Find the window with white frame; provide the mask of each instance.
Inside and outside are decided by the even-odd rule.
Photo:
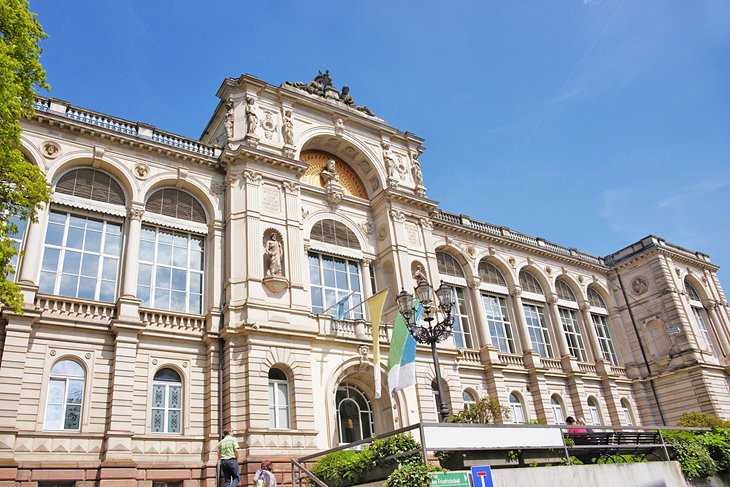
[[[182,382],[179,374],[175,371],[169,368],[162,368],[156,372],[153,380],[152,397],[152,404],[151,429],[153,433],[166,433],[179,434],[182,430],[182,423],[183,391]]]
[[[468,409],[476,404],[477,401],[474,395],[470,391],[466,390],[464,390],[462,394],[463,401],[464,405],[464,409]]]
[[[515,353],[515,348],[509,318],[506,301],[505,297],[489,294],[482,294],[482,301],[486,315],[490,339],[493,346],[503,353]]]
[[[22,246],[22,241],[24,237],[26,228],[26,220],[20,218],[14,215],[8,216],[8,235],[16,252],[11,258],[8,265],[13,272],[8,272],[6,278],[11,281],[17,281],[16,276],[20,259],[20,254]]]
[[[516,424],[525,424],[525,418],[523,406],[520,397],[514,392],[509,395],[509,402],[510,408],[512,415],[512,422]]]
[[[141,230],[137,287],[137,295],[143,307],[194,314],[201,314],[203,310],[203,293],[205,249],[205,237],[207,218],[202,204],[190,193],[176,188],[163,188],[152,193],[145,204],[144,223]]]
[[[316,252],[310,251],[308,255],[310,276],[310,290],[313,313],[319,314],[326,312],[334,317],[338,315],[337,303],[345,300],[342,304],[345,319],[360,319],[364,316],[362,306],[358,304],[362,302],[360,267],[358,262],[350,259],[332,256]]]
[[[579,360],[585,362],[587,358],[580,325],[577,314],[574,308],[578,307],[576,298],[573,292],[567,283],[561,279],[557,279],[555,284],[558,297],[562,302],[566,303],[568,307],[563,305],[559,306],[558,310],[563,330],[568,346],[568,353]]]
[[[468,301],[465,294],[463,286],[454,284],[452,281],[450,284],[455,296],[454,304],[452,307],[451,313],[453,320],[453,334],[455,343],[458,348],[475,348],[468,311]],[[440,275],[448,280],[449,277],[456,278],[460,282],[465,281],[465,275],[463,269],[456,259],[451,255],[445,252],[436,252],[437,262]]]
[[[341,383],[336,392],[337,416],[337,420],[340,444],[351,443],[363,439],[371,437],[375,432],[374,428],[373,413],[371,403],[363,391],[355,385],[346,383]]]
[[[567,341],[569,354],[584,362],[587,360],[585,349],[576,312],[574,310],[560,307],[558,309],[564,333]]]
[[[608,325],[608,312],[605,302],[599,293],[589,286],[587,294],[591,309],[590,313],[596,335],[601,349],[601,353],[604,359],[614,365],[618,365],[618,361]]]
[[[522,290],[527,293],[523,298],[523,310],[525,315],[527,328],[531,343],[532,348],[542,357],[551,357],[553,356],[548,327],[544,311],[544,306],[542,302],[544,299],[544,292],[539,282],[533,275],[523,269],[519,274],[519,280]],[[527,301],[531,299],[534,301]]]
[[[632,411],[629,402],[625,399],[621,399],[620,403],[621,405],[623,417],[624,425],[629,426],[633,426],[635,423]]]
[[[602,424],[602,418],[601,420],[600,410],[598,402],[593,396],[589,397],[587,402],[588,406],[588,410],[590,418],[591,424],[598,425]]]
[[[77,298],[110,302],[115,300],[122,239],[122,221],[104,220],[56,210],[52,210],[49,214],[39,286],[39,293],[62,295]]]
[[[553,416],[556,424],[563,424],[565,420],[562,404],[562,400],[560,398],[557,394],[553,394],[550,399]]]
[[[44,423],[44,430],[67,430],[76,431],[80,430],[84,394],[85,372],[81,365],[72,360],[59,360],[52,368],[50,372]]]
[[[275,429],[287,429],[290,427],[289,414],[289,399],[288,380],[286,374],[281,370],[277,368],[270,368],[268,375],[269,405],[269,427]]]
[[[700,336],[702,337],[702,344],[703,348],[710,351],[713,355],[717,355],[713,340],[710,331],[710,321],[699,294],[692,284],[685,279],[685,286],[689,300],[690,307],[696,324],[700,332]]]

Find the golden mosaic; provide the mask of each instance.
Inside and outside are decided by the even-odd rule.
[[[319,187],[324,187],[324,183],[321,174],[329,160],[334,160],[336,164],[336,174],[339,175],[339,181],[343,188],[345,194],[367,199],[367,193],[364,185],[358,176],[350,166],[341,159],[327,152],[316,150],[307,150],[301,152],[300,160],[309,164],[309,166],[301,178],[301,183]]]

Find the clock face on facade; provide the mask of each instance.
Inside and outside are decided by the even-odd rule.
[[[648,281],[643,277],[636,277],[632,282],[631,286],[634,293],[638,295],[644,294],[648,289]]]

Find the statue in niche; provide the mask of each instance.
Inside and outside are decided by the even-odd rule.
[[[291,118],[292,114],[291,110],[284,110],[284,119],[282,127],[282,134],[284,141],[285,145],[294,145],[294,137],[293,122]]]
[[[269,260],[266,272],[267,276],[282,276],[282,244],[277,239],[276,233],[272,233],[266,243],[265,248],[265,252]]]
[[[386,142],[382,143],[383,154],[383,158],[387,173],[389,178],[396,178],[396,164],[390,149],[391,147],[390,143]]]
[[[339,183],[340,177],[336,170],[336,162],[332,159],[327,161],[325,166],[320,173],[324,186],[331,182]]]
[[[414,182],[416,186],[423,186],[423,178],[419,160],[418,159],[418,153],[415,151],[412,155],[412,174]]]
[[[228,140],[233,138],[234,130],[234,103],[230,96],[226,102],[226,110],[225,127]]]
[[[258,124],[258,117],[255,112],[254,105],[255,101],[253,97],[247,96],[246,99],[246,103],[247,105],[245,111],[247,126],[247,135],[253,135]]]

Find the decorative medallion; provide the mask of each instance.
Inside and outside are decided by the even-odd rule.
[[[260,124],[264,131],[266,139],[272,139],[274,133],[278,130],[274,120],[271,112],[266,111],[264,118],[260,123]]]
[[[57,157],[60,153],[60,147],[54,142],[46,142],[43,146],[43,152],[45,156],[50,159]]]
[[[646,293],[648,289],[648,281],[644,277],[640,276],[632,280],[631,286],[632,290],[635,294],[640,295]]]
[[[140,163],[140,164],[135,165],[134,170],[135,177],[139,179],[143,180],[147,178],[150,172],[150,171],[149,167],[145,164]]]

